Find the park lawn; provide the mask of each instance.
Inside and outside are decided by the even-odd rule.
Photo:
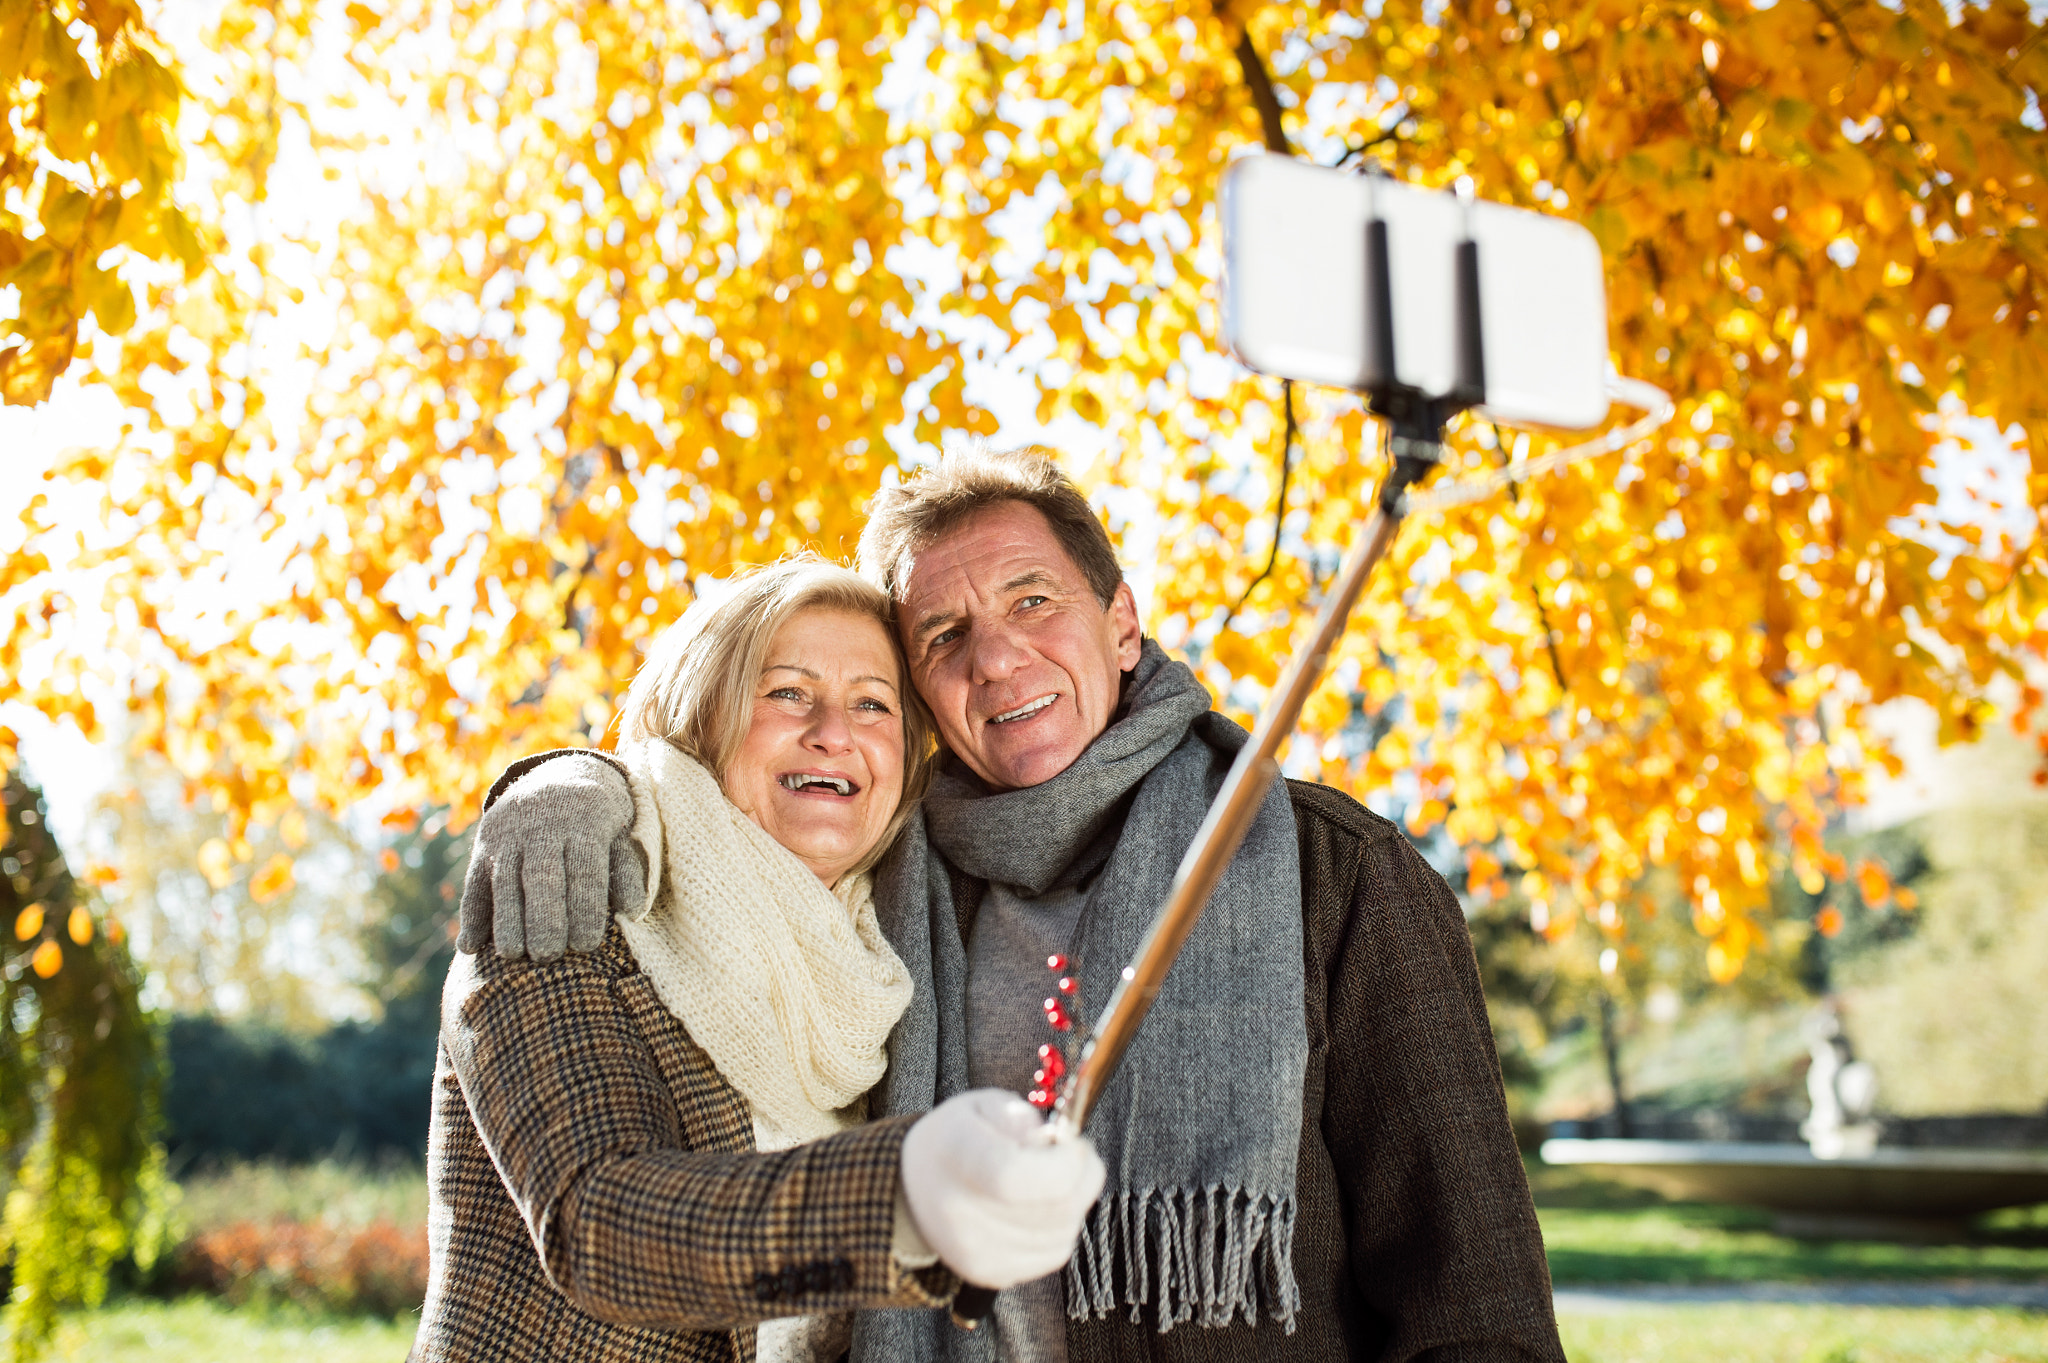
[[[2001,1310],[1798,1306],[1730,1304],[1630,1308],[1609,1313],[1562,1313],[1561,1336],[1572,1363],[1963,1363],[2048,1363],[2048,1316]],[[411,1343],[415,1323],[411,1319],[335,1318],[188,1297],[172,1303],[131,1298],[63,1319],[49,1358],[67,1363],[218,1363],[234,1359],[288,1359],[296,1363],[398,1363]]]
[[[1981,1243],[1947,1246],[1798,1242],[1771,1235],[1768,1215],[1738,1208],[1679,1203],[1535,1163],[1529,1173],[1558,1285],[1905,1279],[2041,1280],[2048,1277],[2048,1207],[2007,1214],[1988,1223]],[[1645,1304],[1595,1312],[1568,1306],[1560,1315],[1561,1332],[1572,1363],[1979,1363],[2048,1363],[2048,1314],[2008,1311],[1745,1303]],[[213,1363],[239,1359],[289,1359],[296,1363],[398,1363],[410,1346],[417,1319],[322,1315],[283,1305],[242,1305],[194,1295],[172,1302],[131,1296],[63,1319],[50,1358],[68,1363]],[[331,1163],[287,1169],[249,1166],[186,1182],[183,1212],[196,1226],[239,1217],[409,1221],[424,1210],[424,1185],[415,1167],[372,1171]]]
[[[1596,1313],[1561,1312],[1559,1326],[1566,1353],[1572,1363],[2048,1363],[2048,1315],[2009,1310],[1894,1308],[1731,1303],[1706,1306],[1657,1306]]]
[[[407,1354],[417,1327],[417,1318],[388,1319],[366,1316],[322,1316],[284,1308],[233,1306],[214,1298],[191,1296],[168,1302],[143,1298],[122,1298],[96,1311],[72,1313],[61,1320],[48,1357],[51,1363],[224,1363],[228,1360],[289,1360],[293,1363],[397,1363]]]
[[[1986,1222],[1974,1244],[1910,1245],[1865,1241],[1807,1241],[1787,1239],[1770,1232],[1770,1214],[1749,1208],[1664,1201],[1653,1194],[1599,1181],[1577,1171],[1533,1164],[1529,1171],[1554,1282],[1560,1286],[1629,1283],[1792,1282],[1849,1279],[1913,1279],[2040,1280],[2048,1277],[2048,1208],[2005,1213]]]

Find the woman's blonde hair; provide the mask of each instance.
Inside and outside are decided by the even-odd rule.
[[[928,785],[935,746],[935,725],[911,684],[894,626],[894,605],[887,594],[853,571],[806,550],[767,565],[741,569],[725,580],[723,593],[697,602],[657,637],[625,697],[619,730],[621,744],[661,738],[701,763],[721,784],[751,725],[755,688],[778,630],[801,611],[821,609],[868,617],[880,624],[897,662],[905,758],[900,803],[883,837],[853,870],[867,870],[895,840]]]

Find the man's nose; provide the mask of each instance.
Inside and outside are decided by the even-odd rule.
[[[970,637],[972,641],[971,654],[972,680],[977,683],[1002,682],[1029,663],[1031,654],[1005,625],[978,627]]]

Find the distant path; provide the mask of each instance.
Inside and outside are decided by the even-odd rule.
[[[1747,1303],[1878,1306],[1883,1307],[2003,1307],[2048,1313],[2048,1282],[1938,1282],[1853,1281],[1826,1283],[1760,1283],[1687,1286],[1671,1285],[1622,1285],[1559,1288],[1554,1293],[1556,1308],[1562,1314],[1607,1314],[1659,1307]]]

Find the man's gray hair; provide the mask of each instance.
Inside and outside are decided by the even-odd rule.
[[[856,870],[866,869],[894,840],[928,784],[935,746],[935,725],[909,679],[894,626],[894,604],[887,594],[853,571],[807,550],[764,566],[741,569],[726,581],[726,592],[694,603],[681,618],[658,635],[627,693],[620,718],[620,745],[661,738],[699,762],[721,783],[744,742],[752,721],[755,689],[776,634],[794,615],[819,608],[872,619],[880,625],[898,665],[899,706],[905,743],[902,801],[884,837]]]
[[[1086,579],[1099,604],[1107,610],[1123,577],[1113,546],[1100,519],[1046,448],[1034,446],[996,454],[977,444],[948,450],[936,465],[895,486],[880,490],[869,504],[869,519],[859,542],[857,561],[860,573],[895,599],[901,598],[907,562],[979,510],[1007,502],[1021,502],[1038,510],[1047,520],[1057,541]]]

